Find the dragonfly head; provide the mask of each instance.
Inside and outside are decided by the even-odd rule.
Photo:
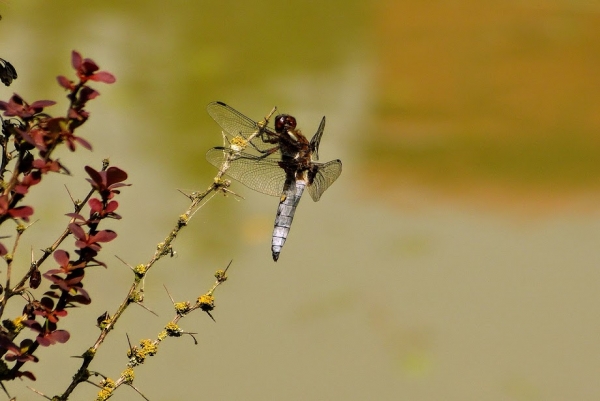
[[[294,130],[296,127],[296,120],[293,116],[285,114],[280,115],[276,116],[274,124],[276,133],[282,133],[289,130]]]

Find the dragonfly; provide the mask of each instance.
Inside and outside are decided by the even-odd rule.
[[[325,126],[326,117],[323,117],[317,131],[309,141],[297,127],[296,118],[287,114],[280,114],[275,117],[273,127],[268,126],[269,120],[276,108],[262,121],[255,121],[222,102],[212,102],[207,107],[207,112],[220,126],[230,145],[226,147],[215,147],[209,150],[206,155],[207,160],[217,168],[228,167],[225,174],[252,189],[264,194],[280,197],[277,213],[275,219],[271,247],[273,260],[277,261],[289,233],[295,211],[306,188],[314,202],[318,201],[324,192],[335,182],[342,172],[342,163],[339,159],[323,163],[318,162],[319,147]]]

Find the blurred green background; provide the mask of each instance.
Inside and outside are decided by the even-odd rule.
[[[32,386],[50,395],[63,391],[80,361],[67,356],[80,354],[96,339],[95,318],[105,311],[114,311],[132,280],[128,269],[111,255],[117,255],[133,265],[147,261],[188,203],[175,189],[202,190],[209,185],[215,172],[203,157],[208,148],[222,144],[219,128],[204,111],[208,102],[218,99],[259,120],[274,106],[298,119],[299,127],[311,137],[324,114],[328,118],[320,152],[321,160],[342,159],[345,172],[316,205],[307,196],[299,206],[290,236],[276,265],[270,258],[270,236],[278,198],[263,196],[235,183],[232,188],[247,200],[218,196],[201,209],[176,243],[177,257],[157,264],[146,281],[146,305],[161,315],[157,318],[140,308],[130,308],[108,340],[91,368],[113,378],[126,367],[126,332],[132,340],[154,337],[173,314],[164,284],[176,300],[193,299],[211,287],[213,271],[233,260],[229,281],[217,291],[216,325],[207,316],[193,315],[181,322],[184,329],[198,333],[198,347],[188,338],[164,341],[157,356],[137,370],[135,385],[152,400],[265,400],[589,400],[600,395],[599,370],[600,194],[600,4],[596,1],[324,1],[169,2],[161,1],[97,2],[10,0],[0,3],[0,56],[15,65],[20,78],[0,93],[2,100],[17,92],[27,100],[63,99],[51,112],[61,114],[67,105],[54,77],[71,74],[70,53],[74,48],[117,76],[116,85],[95,85],[102,95],[88,105],[93,117],[78,133],[92,143],[95,151],[60,154],[74,177],[53,177],[33,193],[38,221],[20,247],[25,270],[29,251],[47,247],[63,228],[70,205],[63,184],[78,198],[85,192],[83,164],[98,166],[103,157],[129,172],[132,185],[119,198],[123,219],[111,225],[120,235],[101,256],[110,267],[86,273],[93,304],[75,311],[63,322],[74,333],[70,342],[43,351],[33,371],[41,378]],[[81,385],[73,399],[92,399],[98,389]],[[10,391],[25,400],[34,397],[18,383],[10,384]],[[113,399],[137,398],[132,389],[122,388]]]

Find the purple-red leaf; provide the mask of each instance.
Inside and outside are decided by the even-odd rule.
[[[53,256],[57,263],[62,267],[67,266],[69,263],[69,253],[63,250],[59,249],[54,252]]]
[[[104,71],[101,71],[94,74],[90,77],[90,80],[101,82],[109,84],[116,82],[116,79],[114,75],[108,72]]]

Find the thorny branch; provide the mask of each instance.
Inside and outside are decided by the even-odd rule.
[[[20,372],[21,366],[28,361],[37,362],[34,352],[41,345],[45,346],[68,340],[68,332],[57,329],[56,321],[67,315],[65,308],[75,303],[85,304],[92,302],[80,283],[83,274],[72,274],[87,266],[106,264],[93,259],[101,247],[97,242],[108,242],[117,236],[113,231],[96,229],[101,219],[121,217],[114,212],[118,204],[111,198],[120,191],[113,189],[123,185],[128,174],[104,161],[100,173],[86,166],[92,188],[83,201],[73,201],[74,207],[68,226],[37,260],[32,256],[29,269],[16,284],[11,284],[12,260],[23,233],[28,226],[17,224],[17,234],[10,254],[0,246],[0,251],[7,262],[7,277],[0,301],[0,317],[5,312],[7,300],[20,294],[28,301],[23,315],[5,327],[0,335],[0,355],[8,361],[9,357],[16,363],[0,376],[0,385],[4,388],[2,381],[24,376],[35,379],[31,372]],[[98,70],[98,66],[91,59],[83,59],[79,53],[72,52],[72,64],[80,81],[74,82],[62,76],[58,77],[59,84],[68,91],[69,107],[66,117],[53,118],[41,111],[55,102],[40,101],[29,104],[15,94],[9,102],[0,102],[0,109],[5,110],[5,116],[17,116],[21,122],[2,123],[4,136],[0,136],[0,176],[3,181],[0,193],[0,206],[6,210],[0,217],[0,224],[9,219],[26,221],[33,212],[33,208],[17,205],[24,197],[29,187],[38,183],[43,173],[69,171],[50,156],[58,144],[65,143],[72,152],[77,144],[91,150],[91,145],[81,138],[74,135],[74,130],[88,120],[89,114],[84,108],[86,102],[98,96],[98,92],[86,85],[88,81],[112,83],[116,80],[110,73]],[[274,108],[249,138],[234,137],[224,155],[223,162],[209,187],[204,192],[194,192],[188,195],[190,203],[163,241],[158,244],[149,262],[132,267],[134,277],[125,297],[112,315],[106,314],[97,319],[100,333],[92,346],[82,354],[82,362],[65,391],[51,400],[67,400],[79,383],[88,382],[93,374],[89,367],[96,353],[127,308],[134,302],[143,306],[144,284],[147,273],[162,257],[174,254],[173,243],[182,229],[186,227],[197,211],[218,193],[237,195],[228,189],[230,182],[222,177],[252,139],[259,135],[273,113]],[[128,353],[129,361],[128,366],[115,382],[106,377],[101,381],[98,399],[103,400],[110,398],[114,390],[125,383],[133,388],[134,368],[156,352],[159,343],[167,337],[189,335],[196,341],[193,333],[183,331],[177,324],[187,314],[200,308],[214,320],[211,312],[214,308],[214,292],[227,278],[228,267],[215,273],[216,281],[208,292],[198,297],[195,302],[174,302],[176,315],[154,341],[142,340],[139,346],[131,346]],[[52,254],[60,267],[49,271],[43,276],[52,281],[51,289],[38,301],[30,290],[37,288],[41,279],[39,268]],[[58,248],[71,233],[74,237],[79,259],[71,260],[67,252]],[[39,333],[35,340],[26,339],[18,346],[11,342],[25,326]],[[81,212],[87,203],[90,207],[90,219],[81,216]],[[8,151],[9,136],[14,136],[16,149]],[[2,179],[10,162],[13,166],[7,181]],[[33,160],[31,149],[39,149],[40,159]],[[103,199],[91,198],[96,191]],[[36,316],[42,316],[42,323],[36,320]],[[56,304],[48,296],[58,299]]]
[[[194,192],[186,196],[192,201],[185,211],[178,218],[173,228],[161,243],[157,244],[156,250],[150,260],[145,264],[138,265],[132,269],[134,273],[134,279],[125,297],[112,316],[110,314],[101,324],[101,332],[94,344],[82,355],[83,361],[69,386],[59,399],[65,401],[80,383],[88,380],[90,376],[88,369],[98,349],[130,304],[143,302],[144,280],[150,268],[163,257],[173,255],[173,249],[172,245],[179,233],[189,222],[197,211],[218,192],[233,193],[228,189],[230,182],[222,178],[230,165],[231,161],[235,160],[248,143],[239,143],[235,146],[231,146],[232,152],[226,152],[224,161],[213,180],[212,184],[203,192]],[[143,355],[155,353],[159,342],[168,336],[180,336],[184,334],[194,335],[182,331],[176,326],[179,319],[188,313],[199,308],[204,311],[214,320],[210,312],[214,307],[214,299],[213,294],[216,288],[227,279],[226,272],[229,266],[223,271],[219,271],[215,274],[217,281],[207,293],[199,297],[194,305],[187,303],[176,304],[177,315],[153,343],[146,339],[141,348],[145,350]],[[115,382],[107,378],[101,382],[102,389],[97,398],[103,400],[111,397],[114,390],[123,384],[130,384],[133,380],[133,366],[129,366]],[[258,131],[249,137],[248,142],[261,132]],[[265,121],[275,112],[274,108]],[[154,351],[147,351],[149,347]],[[135,353],[131,349],[130,354]]]
[[[20,294],[24,290],[24,285],[31,276],[68,236],[70,233],[68,226],[59,237],[55,240],[53,244],[43,250],[42,256],[38,259],[31,262],[29,270],[13,288],[10,288],[10,268],[11,264],[9,261],[5,294],[0,300],[0,317],[2,316],[7,302],[9,298],[16,294]],[[76,214],[80,213],[83,208],[94,193],[95,189],[91,189],[88,193],[84,200],[79,202],[74,202],[74,211]],[[102,167],[101,171],[105,171],[109,165],[108,158],[102,161]],[[17,239],[19,238],[23,231],[18,231]],[[73,223],[76,218],[72,218],[68,223]],[[15,241],[15,248],[18,241]],[[15,250],[13,248],[13,255]]]

